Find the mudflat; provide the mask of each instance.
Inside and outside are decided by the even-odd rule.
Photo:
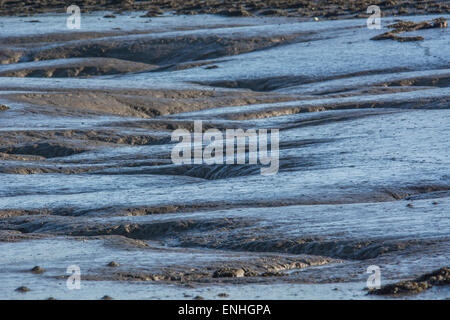
[[[382,1],[382,30],[366,28],[368,2],[358,1],[248,1],[152,1],[72,1],[81,7],[81,30],[67,30],[65,9],[63,1],[3,1],[0,5],[0,195],[0,299],[102,299],[191,299],[195,298],[264,299],[444,299],[449,297],[450,210],[449,69],[448,3],[444,1]],[[170,156],[174,146],[171,136],[175,129],[194,130],[194,121],[202,120],[203,129],[279,129],[279,173],[269,176],[260,175],[260,164],[174,164]],[[367,290],[368,266],[380,266],[382,288],[375,292]],[[69,290],[66,283],[75,265],[81,270],[81,290]]]

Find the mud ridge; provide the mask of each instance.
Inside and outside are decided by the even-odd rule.
[[[396,295],[417,294],[424,291],[436,286],[450,286],[450,267],[444,267],[429,273],[424,274],[412,280],[402,281],[395,283],[389,284],[384,286],[379,289],[373,289],[369,291],[369,294],[374,295]]]
[[[55,61],[49,60],[47,66],[34,66],[33,63],[29,63],[19,64],[10,70],[0,71],[0,77],[29,77],[52,78],[79,77],[85,77],[122,74],[147,70],[154,68],[154,66],[142,63],[132,62],[109,58],[87,58],[85,59],[73,59],[57,60]]]
[[[445,18],[441,17],[442,18],[437,18],[430,21],[425,21],[416,23],[409,21],[400,21],[394,24],[388,26],[388,28],[394,29],[393,30],[371,38],[371,40],[385,40],[389,39],[394,40],[401,42],[420,41],[425,39],[421,36],[411,36],[407,37],[403,36],[398,36],[397,34],[419,30],[425,29],[440,28],[447,28],[448,25]]]
[[[16,146],[4,148],[0,148],[0,152],[9,154],[22,155],[29,155],[40,156],[46,158],[50,158],[65,157],[85,152],[86,150],[74,148],[54,143],[40,142],[42,143],[31,144],[27,144],[20,146]]]
[[[51,106],[59,109],[47,111],[53,114],[62,113],[62,109],[79,112],[91,112],[95,114],[109,114],[145,118],[151,118],[173,114],[196,111],[211,108],[246,105],[254,103],[262,103],[279,102],[292,100],[292,97],[276,94],[264,95],[248,93],[205,90],[143,90],[139,91],[133,90],[123,92],[119,90],[108,92],[97,90],[74,90],[59,92],[46,92],[12,93],[6,95],[7,99],[46,107]]]
[[[251,79],[224,80],[207,82],[198,82],[198,84],[215,87],[242,89],[248,89],[259,92],[268,92],[276,90],[300,85],[313,83],[334,80],[370,75],[379,75],[410,71],[408,68],[397,68],[393,69],[387,69],[371,70],[351,73],[340,75],[317,78],[305,76],[281,76]]]
[[[289,254],[305,254],[322,256],[339,259],[354,260],[366,260],[376,258],[382,255],[394,252],[409,250],[416,250],[421,247],[435,243],[433,241],[415,240],[404,240],[391,241],[387,240],[347,241],[328,241],[324,239],[309,238],[299,239],[246,239],[245,237],[242,239],[236,238],[227,240],[218,238],[214,240],[209,237],[193,237],[183,239],[179,245],[186,247],[202,247],[214,249],[240,251],[259,252],[273,252]]]
[[[112,58],[154,65],[167,65],[200,60],[214,59],[265,49],[287,43],[301,35],[287,35],[267,37],[256,37],[228,38],[224,36],[198,35],[177,36],[172,38],[160,38],[152,36],[139,35],[136,39],[119,37],[114,37],[103,39],[84,40],[34,49],[24,60],[35,61],[74,58]]]
[[[109,227],[83,227],[84,230],[78,230],[76,226],[60,226],[67,231],[58,228],[56,233],[73,236],[88,236],[121,235],[132,239],[145,240],[156,240],[189,232],[193,230],[201,230],[206,231],[210,230],[233,229],[246,226],[250,223],[241,219],[227,218],[222,219],[200,220],[182,220],[159,222],[144,224],[126,224]],[[48,229],[38,225],[32,224],[28,226],[22,226],[18,230],[25,233],[36,232],[40,233],[47,232]],[[54,229],[55,227],[50,224],[48,228]]]

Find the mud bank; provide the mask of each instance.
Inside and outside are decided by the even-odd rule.
[[[423,291],[431,288],[435,286],[448,286],[450,281],[449,269],[447,266],[429,273],[425,274],[413,280],[405,281],[387,285],[382,288],[375,290],[369,291],[370,294],[381,295],[392,295],[413,294],[417,294]]]

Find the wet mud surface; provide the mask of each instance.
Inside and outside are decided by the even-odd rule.
[[[434,286],[448,286],[450,281],[449,268],[445,267],[426,274],[422,275],[414,280],[404,281],[387,285],[377,290],[370,291],[370,294],[382,295],[409,294],[416,294],[428,289],[432,288]]]
[[[155,2],[152,10],[138,1],[124,2],[121,14],[113,1],[103,1],[112,11],[86,13],[81,30],[65,30],[66,15],[52,12],[60,3],[48,8],[38,3],[12,7],[13,1],[3,1],[1,14],[37,14],[31,31],[29,17],[3,16],[0,21],[4,30],[0,42],[0,298],[9,299],[164,299],[224,298],[231,299],[392,299],[444,299],[449,297],[448,272],[450,246],[449,79],[448,27],[428,27],[424,22],[449,20],[447,2],[433,1],[423,8],[415,1],[404,18],[383,18],[383,30],[367,30],[365,19],[358,19],[365,1],[334,2],[340,19],[300,20],[299,16],[323,16],[332,9],[319,5],[309,9],[305,1],[278,1],[267,7],[257,1],[246,1],[242,8],[213,1]],[[194,120],[202,120],[203,129],[280,129],[279,174],[260,176],[261,165],[174,165],[171,160],[173,129],[194,130]],[[366,290],[367,266],[380,266],[382,287],[378,292]],[[370,40],[394,29],[424,40],[407,42]],[[67,267],[75,265],[81,269],[82,290],[67,290]],[[396,15],[405,1],[383,1]],[[435,15],[415,16],[421,12]]]

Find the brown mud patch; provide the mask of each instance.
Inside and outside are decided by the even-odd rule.
[[[192,35],[160,38],[152,35],[147,36],[143,35],[133,38],[112,37],[104,39],[83,40],[61,44],[54,48],[35,48],[27,55],[27,59],[33,61],[72,58],[90,58],[94,57],[105,58],[112,58],[154,65],[166,65],[183,63],[189,61],[195,61],[213,59],[266,49],[288,43],[304,34],[272,36],[267,37],[259,36],[247,37],[243,35],[239,37],[214,35]]]
[[[340,75],[317,78],[304,76],[281,76],[251,79],[224,80],[208,82],[198,82],[198,84],[216,87],[239,89],[249,89],[253,91],[266,92],[300,85],[333,80],[350,78],[360,76],[389,74],[399,72],[411,71],[407,68],[396,68],[392,69],[385,69],[371,70],[351,73]]]
[[[239,89],[248,89],[257,92],[270,92],[282,89],[299,86],[303,85],[362,76],[393,74],[399,72],[412,71],[405,68],[398,68],[394,69],[366,71],[335,76],[322,78],[315,78],[299,76],[289,76],[273,77],[254,79],[247,79],[224,81],[200,82],[199,84],[213,87]],[[316,95],[332,97],[341,97],[365,94],[370,94],[374,95],[422,89],[413,87],[448,87],[450,84],[450,78],[448,74],[441,74],[441,75],[405,77],[405,79],[386,82],[381,81],[370,85],[353,86],[348,88],[341,88],[337,90],[329,89],[330,90],[323,89],[316,93],[312,93],[312,96]]]
[[[422,247],[435,244],[435,241],[413,240],[368,240],[364,241],[352,240],[328,240],[319,238],[281,239],[279,237],[270,239],[270,236],[260,237],[255,235],[264,230],[257,230],[253,233],[247,230],[248,236],[241,236],[234,234],[222,238],[220,234],[216,234],[213,239],[210,235],[198,236],[190,236],[180,241],[180,246],[187,247],[202,247],[211,249],[222,250],[257,252],[275,252],[289,254],[304,254],[324,256],[337,259],[362,260],[367,260],[376,258],[389,253],[410,250],[416,250]]]
[[[11,93],[4,96],[11,100],[28,103],[40,106],[51,106],[57,108],[54,112],[62,108],[81,111],[89,111],[100,114],[110,114],[135,117],[148,118],[185,112],[189,112],[212,108],[217,108],[229,106],[239,106],[257,103],[264,103],[288,101],[293,97],[276,94],[262,94],[247,92],[235,92],[216,90],[169,90],[158,89],[152,90],[130,90],[126,91],[114,90],[109,91],[72,89],[73,90],[65,90],[40,93],[35,92],[29,93]]]
[[[133,72],[137,72],[152,69],[154,66],[146,64],[110,58],[88,58],[81,61],[76,61],[66,60],[62,66],[57,63],[53,65],[45,66],[35,66],[25,67],[18,65],[16,69],[0,72],[0,76],[5,77],[29,77],[52,78],[79,77],[86,77],[106,75],[123,74]]]
[[[436,286],[450,286],[450,267],[444,267],[429,273],[424,274],[412,280],[402,281],[395,283],[389,284],[384,286],[379,289],[373,289],[369,291],[369,294],[374,295],[398,295],[417,294],[424,291]]]
[[[84,150],[62,145],[53,143],[43,142],[41,143],[31,144],[27,144],[19,146],[8,147],[0,149],[0,152],[9,154],[18,155],[25,155],[38,156],[46,158],[50,158],[65,157],[81,153],[86,151]]]
[[[8,154],[12,155],[17,153],[8,152],[8,150],[17,149],[22,149],[18,146],[20,143],[37,144],[43,141],[68,145],[80,142],[84,147],[93,146],[91,147],[122,145],[139,146],[161,144],[170,143],[169,138],[149,134],[129,133],[125,133],[110,129],[104,130],[100,129],[96,130],[88,129],[77,129],[75,130],[39,130],[35,131],[31,130],[0,131],[0,142],[3,148],[0,149],[0,153]],[[33,159],[33,157],[29,157],[23,160]],[[24,154],[30,155],[28,152]]]
[[[225,119],[234,120],[240,120],[261,119],[310,112],[316,112],[334,110],[365,109],[385,108],[408,109],[448,109],[449,107],[447,100],[440,98],[430,98],[411,101],[382,101],[380,102],[375,100],[371,102],[344,102],[306,105],[299,106],[279,107],[275,109],[270,107],[253,111],[244,111],[222,115]]]
[[[371,40],[385,40],[389,39],[394,40],[401,42],[418,41],[424,40],[424,38],[420,36],[412,36],[408,37],[402,36],[398,36],[397,34],[414,31],[426,29],[441,28],[447,28],[448,25],[446,19],[441,17],[442,18],[437,18],[430,21],[425,21],[416,23],[409,21],[400,21],[394,24],[388,26],[388,28],[394,29],[393,30],[371,38]]]
[[[262,255],[257,255],[235,261],[232,257],[230,262],[226,263],[212,261],[203,266],[167,266],[151,272],[131,267],[118,266],[119,271],[108,270],[104,268],[95,273],[88,274],[85,279],[93,281],[143,281],[182,284],[233,283],[244,283],[275,280],[286,278],[290,275],[284,271],[304,269],[315,266],[320,266],[332,263],[339,263],[339,260],[315,256],[302,255],[298,256]]]
[[[49,235],[33,234],[24,234],[19,231],[15,230],[0,230],[0,242],[12,242],[27,241],[32,240],[41,239],[49,237]]]

